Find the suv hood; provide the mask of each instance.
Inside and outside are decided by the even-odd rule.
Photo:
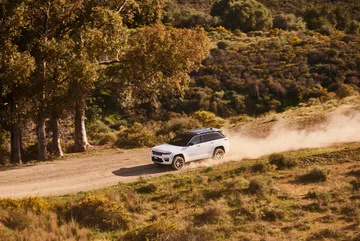
[[[152,150],[162,152],[169,152],[176,153],[185,149],[187,147],[183,146],[178,146],[167,144],[161,144],[163,145],[159,145],[152,148]]]

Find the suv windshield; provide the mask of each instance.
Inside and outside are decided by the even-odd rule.
[[[169,144],[179,146],[186,146],[192,138],[195,135],[192,133],[188,133],[184,132],[186,133],[181,133],[176,136],[167,143]]]

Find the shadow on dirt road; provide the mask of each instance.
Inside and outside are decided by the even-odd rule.
[[[117,176],[129,177],[132,176],[139,176],[143,175],[156,174],[168,172],[172,171],[172,169],[170,167],[166,166],[160,166],[153,164],[146,164],[148,165],[144,165],[126,168],[121,168],[118,170],[112,171],[113,174]]]

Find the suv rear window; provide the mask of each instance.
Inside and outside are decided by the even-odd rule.
[[[203,142],[206,142],[215,140],[224,138],[224,137],[221,133],[217,132],[212,132],[214,133],[209,133],[205,134],[201,137],[203,137]]]

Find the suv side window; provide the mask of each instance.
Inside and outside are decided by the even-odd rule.
[[[196,135],[198,136],[194,136],[189,143],[192,143],[194,145],[202,143],[201,142],[201,140],[200,135]]]
[[[203,135],[203,142],[206,142],[215,140],[224,138],[221,134],[217,132],[212,132],[214,133],[208,133]]]
[[[220,133],[218,132],[213,132],[215,133],[211,133],[211,136],[213,140],[221,139],[225,137]]]

